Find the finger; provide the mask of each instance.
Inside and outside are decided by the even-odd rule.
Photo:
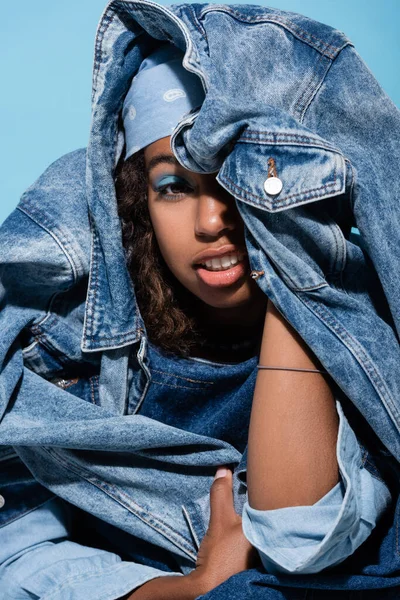
[[[233,491],[232,487],[233,477],[232,472],[228,469],[218,469],[216,476],[210,490],[210,528],[220,527],[237,518],[237,515],[234,508],[233,497]]]

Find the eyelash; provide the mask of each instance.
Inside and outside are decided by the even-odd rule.
[[[187,194],[183,192],[175,193],[165,193],[168,188],[176,188],[188,190],[192,191],[193,189],[188,183],[182,182],[174,182],[163,185],[159,186],[156,190],[159,196],[165,199],[174,201],[179,199]]]

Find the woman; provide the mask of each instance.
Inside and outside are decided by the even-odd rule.
[[[183,168],[172,151],[170,134],[187,114],[193,114],[205,98],[199,80],[182,67],[182,53],[170,44],[151,43],[124,99],[123,128],[125,149],[116,171],[116,186],[127,262],[135,289],[135,300],[125,293],[125,272],[110,261],[105,270],[101,255],[110,257],[118,239],[103,234],[115,218],[112,207],[99,202],[91,214],[93,238],[91,276],[87,300],[82,348],[94,354],[77,356],[73,335],[60,338],[67,323],[74,335],[81,320],[87,268],[72,240],[85,240],[87,228],[80,220],[81,202],[76,186],[62,210],[66,226],[57,233],[46,214],[46,230],[76,270],[82,272],[75,285],[59,285],[55,246],[51,266],[37,264],[35,285],[43,281],[38,301],[22,300],[25,326],[20,335],[24,361],[31,373],[26,371],[15,403],[4,421],[4,439],[18,440],[18,454],[44,488],[31,483],[41,505],[15,508],[5,521],[9,542],[4,552],[2,574],[7,596],[98,597],[111,598],[193,598],[209,593],[214,598],[260,594],[263,598],[304,597],[312,587],[333,589],[337,597],[348,597],[346,590],[383,586],[379,571],[371,577],[365,552],[357,552],[355,561],[340,565],[366,541],[379,518],[378,539],[384,540],[391,495],[376,466],[368,471],[353,431],[343,413],[344,408],[363,442],[379,450],[379,443],[304,342],[267,297],[260,284],[266,271],[251,268],[250,251],[254,244],[234,200],[211,169],[206,174]],[[42,203],[31,199],[19,208],[24,216],[20,228],[33,237],[32,222],[43,228],[35,234],[41,250],[44,221],[39,212],[48,209],[46,195],[49,181],[57,181],[64,199],[68,184],[81,186],[82,157],[76,155],[63,165],[63,179],[50,172],[39,186]],[[95,517],[91,524],[98,537],[94,549],[91,531],[77,544],[67,525],[71,508],[59,496]],[[268,196],[278,197],[282,183],[273,161],[264,186]],[[19,287],[6,268],[3,280],[9,292],[8,307],[18,305],[13,296]],[[136,319],[130,333],[116,326],[116,311],[123,322],[122,306],[127,313],[126,323]],[[101,196],[106,174],[102,166],[91,190]],[[17,214],[7,222],[3,239],[18,226]],[[91,159],[96,164],[95,144],[100,129],[93,128]],[[254,545],[263,565],[249,571],[255,560]],[[209,476],[216,475],[208,505]],[[245,591],[242,586],[258,582],[258,590]],[[339,565],[319,578],[311,575]],[[38,396],[34,409],[24,401]],[[122,507],[137,518],[132,525]],[[47,498],[46,487],[57,494]],[[238,513],[243,507],[243,527]]]

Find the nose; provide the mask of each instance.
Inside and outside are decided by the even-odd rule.
[[[219,186],[221,190],[213,191],[205,191],[200,194],[197,202],[195,226],[195,232],[197,236],[217,238],[228,231],[232,231],[236,227],[238,214],[234,198]]]

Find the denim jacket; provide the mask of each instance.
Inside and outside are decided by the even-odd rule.
[[[194,568],[198,546],[207,527],[209,488],[217,465],[234,466],[235,506],[243,515],[244,533],[259,550],[271,584],[325,587],[380,587],[400,585],[397,539],[400,382],[398,333],[400,320],[398,263],[400,220],[397,208],[400,116],[342,33],[300,15],[257,6],[189,4],[167,8],[148,1],[111,2],[103,14],[96,37],[93,82],[93,115],[88,148],[58,159],[27,192],[0,230],[1,281],[0,400],[1,486],[4,505],[0,510],[2,598],[66,598],[117,598],[151,578],[167,572],[185,573]],[[141,414],[152,378],[147,337],[126,266],[112,174],[124,147],[119,115],[131,78],[158,40],[169,40],[185,51],[184,66],[199,76],[207,93],[202,107],[186,116],[172,132],[172,149],[185,168],[201,172],[219,171],[217,179],[235,198],[246,227],[246,243],[254,279],[297,330],[330,373],[336,386],[340,427],[337,449],[342,481],[314,506],[255,512],[246,502],[246,455],[226,441],[173,426]],[[98,526],[130,536],[120,553],[75,542],[71,533],[75,507],[92,516]],[[273,158],[283,191],[272,197],[266,184],[269,158]],[[144,540],[153,547],[153,561],[145,559],[138,549]],[[156,560],[158,548],[169,555]],[[312,579],[306,574],[329,570]]]

